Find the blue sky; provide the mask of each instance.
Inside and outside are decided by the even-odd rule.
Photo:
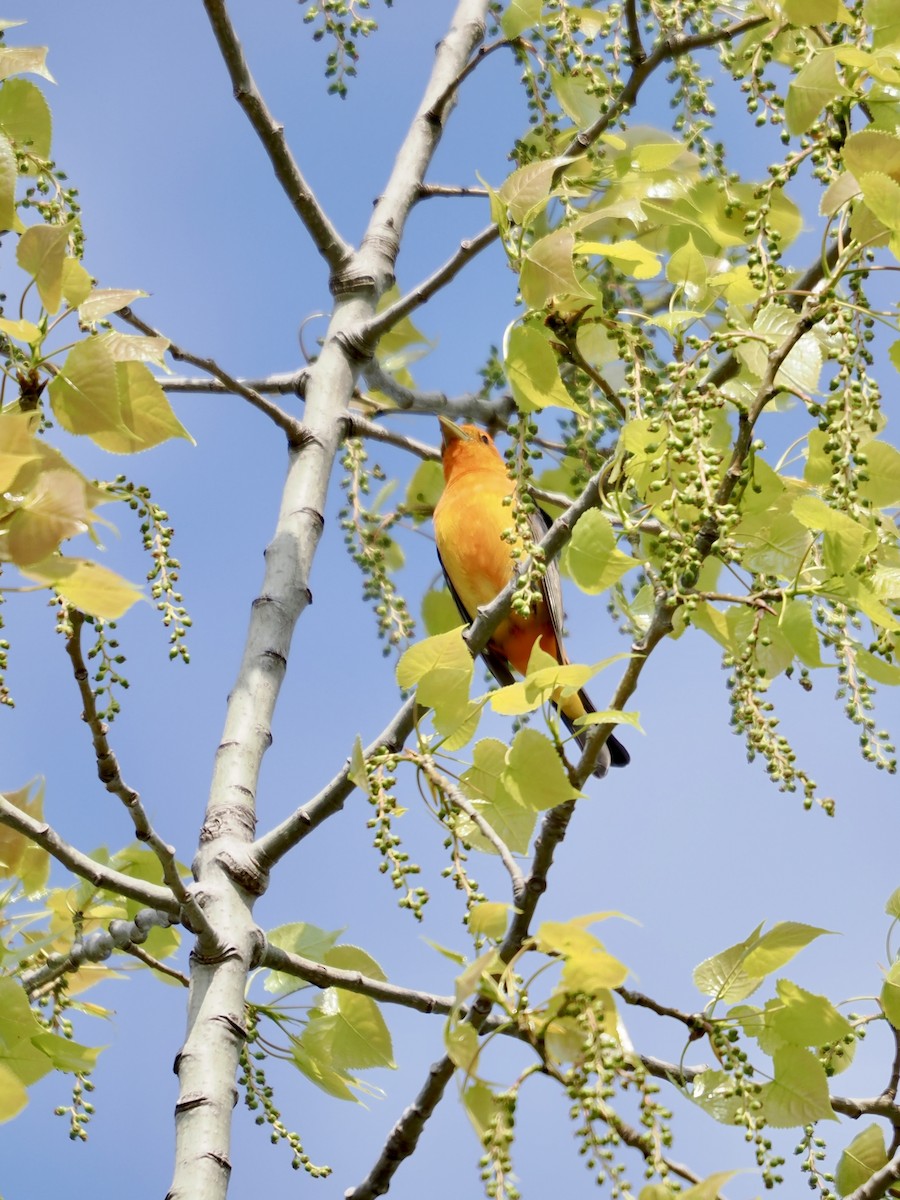
[[[633,970],[636,987],[686,1009],[700,1006],[690,972],[699,960],[748,934],[758,922],[790,919],[834,929],[791,965],[790,978],[835,1000],[878,991],[886,925],[882,904],[896,885],[895,784],[859,759],[856,734],[832,701],[833,671],[818,671],[811,696],[782,679],[775,687],[785,728],[811,772],[839,804],[833,821],[775,790],[729,730],[725,676],[708,638],[692,633],[656,652],[636,698],[646,736],[627,734],[633,766],[590,788],[574,834],[560,850],[543,916],[557,918],[613,908],[640,922],[609,924],[600,935]],[[103,286],[141,287],[151,294],[136,311],[176,342],[244,377],[298,368],[297,325],[328,306],[327,278],[235,102],[201,7],[160,0],[152,6],[31,0],[27,26],[9,40],[50,45],[56,159],[80,188],[88,236],[86,264]],[[196,438],[126,462],[70,443],[68,452],[86,472],[108,477],[121,470],[148,484],[173,518],[191,629],[191,667],[166,662],[166,639],[150,605],[139,605],[119,627],[131,685],[112,738],[126,776],[184,862],[193,855],[224,711],[276,514],[285,461],[281,435],[237,398],[179,397],[177,414]],[[399,0],[368,44],[346,102],[325,95],[322,47],[313,45],[296,4],[241,1],[231,8],[252,69],[312,185],[345,237],[358,240],[416,104],[453,4]],[[184,1029],[184,994],[139,975],[95,994],[117,1012],[110,1025],[79,1029],[84,1038],[109,1044],[95,1077],[97,1113],[87,1145],[70,1145],[51,1108],[67,1100],[64,1080],[44,1081],[22,1118],[0,1130],[4,1200],[55,1194],[162,1195],[169,1184],[176,1080],[170,1069]],[[398,705],[392,662],[384,659],[338,528],[336,488],[312,581],[314,603],[301,620],[259,792],[260,829],[274,824],[332,777],[358,734],[369,742]],[[406,837],[432,895],[424,930],[398,909],[371,845],[360,793],[279,869],[255,913],[264,926],[306,919],[368,949],[396,983],[447,993],[454,972],[421,938],[466,947],[457,899],[441,876],[440,837],[405,782]],[[31,596],[11,598],[5,610],[16,711],[0,713],[4,789],[46,776],[48,819],[81,848],[130,841],[128,819],[97,783],[74,688],[50,610]],[[329,1183],[301,1181],[241,1108],[235,1115],[233,1196],[264,1189],[273,1199],[316,1187],[331,1196],[359,1181],[442,1048],[440,1019],[390,1011],[399,1071],[371,1076],[388,1094],[365,1109],[324,1098],[298,1076],[272,1071],[285,1123],[299,1131],[310,1156],[337,1167]],[[515,279],[495,246],[415,318],[437,347],[415,370],[417,383],[455,394],[476,388],[478,368],[514,313]],[[470,80],[429,176],[436,183],[500,183],[508,172],[507,149],[526,121],[510,59],[494,54]],[[516,1163],[527,1197],[562,1189],[577,1197],[593,1189],[573,1147],[564,1099],[543,1079],[525,1093]],[[445,1103],[391,1189],[397,1196],[477,1194],[478,1146],[456,1104]],[[402,288],[424,277],[488,219],[482,200],[430,201],[415,210],[397,270]],[[600,601],[567,596],[572,660],[593,661],[625,648]],[[674,1156],[705,1172],[743,1163],[743,1135],[689,1119]],[[425,531],[406,535],[405,587],[413,605],[436,575],[433,548]],[[109,564],[135,580],[146,571],[127,512],[106,511],[120,532],[108,538]],[[842,1091],[861,1095],[882,1085],[884,1038],[875,1032]],[[677,1057],[681,1049],[656,1018],[628,1016],[635,1042],[652,1054]],[[767,150],[739,109],[725,109],[742,157]],[[487,1073],[509,1078],[528,1061],[504,1049]],[[484,889],[506,899],[495,862],[475,868]],[[652,93],[636,119],[664,127],[668,114]],[[416,463],[372,449],[372,457],[408,478]],[[436,443],[436,422],[419,416],[402,427]],[[747,1174],[730,1189],[736,1200],[758,1194],[759,1180]],[[600,703],[615,685],[600,678],[593,689]],[[805,264],[815,251],[810,237],[795,259]]]

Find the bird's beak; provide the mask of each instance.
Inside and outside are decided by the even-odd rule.
[[[442,447],[446,448],[449,445],[454,441],[463,441],[468,440],[465,432],[451,420],[444,416],[438,416],[439,423],[442,431]]]

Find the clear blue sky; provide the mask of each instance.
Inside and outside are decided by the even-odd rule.
[[[690,971],[704,957],[743,937],[761,920],[798,919],[842,934],[816,943],[787,972],[799,983],[837,999],[877,991],[884,954],[884,901],[896,884],[896,786],[860,761],[855,731],[831,701],[834,672],[818,671],[811,696],[783,680],[775,688],[786,730],[813,774],[839,802],[834,821],[775,791],[729,731],[725,676],[707,638],[692,633],[655,653],[636,700],[647,736],[628,734],[634,765],[591,790],[556,864],[543,915],[557,918],[614,908],[638,920],[605,927],[609,948],[633,968],[635,985],[668,1004],[699,1007]],[[245,377],[298,368],[297,325],[329,304],[327,278],[236,104],[200,6],[159,0],[152,5],[32,0],[28,26],[9,40],[50,45],[56,159],[81,189],[88,239],[86,264],[104,286],[141,287],[151,294],[136,310],[173,340]],[[286,460],[280,435],[238,399],[183,397],[176,410],[197,441],[115,463],[79,444],[69,451],[85,471],[108,477],[121,470],[150,485],[175,524],[185,598],[194,619],[190,667],[166,663],[166,640],[150,605],[140,605],[120,625],[132,685],[112,738],[127,780],[140,791],[160,831],[189,862],[202,818],[212,761],[276,510]],[[346,238],[359,238],[422,88],[453,5],[448,0],[400,1],[368,45],[346,102],[325,96],[322,47],[312,44],[296,3],[232,4],[252,69],[312,185]],[[45,1080],[22,1118],[0,1129],[1,1190],[5,1200],[51,1195],[161,1196],[170,1182],[175,1057],[184,1029],[184,993],[138,976],[95,993],[117,1013],[110,1025],[79,1028],[83,1038],[110,1044],[95,1075],[97,1112],[88,1145],[70,1145],[51,1108],[67,1099],[64,1079]],[[300,624],[259,792],[260,829],[276,822],[336,773],[357,734],[370,741],[397,706],[397,691],[338,529],[336,489],[312,580],[314,602]],[[337,929],[378,958],[394,982],[441,992],[452,989],[452,967],[424,944],[421,935],[466,948],[456,897],[440,873],[439,838],[408,779],[407,848],[422,862],[432,898],[424,931],[397,909],[386,879],[379,875],[361,794],[282,866],[256,912],[266,927],[298,919]],[[4,789],[46,776],[48,819],[82,848],[128,842],[130,823],[94,778],[91,750],[51,611],[33,597],[12,597],[6,609],[16,711],[0,713]],[[330,1196],[359,1181],[442,1048],[440,1019],[389,1011],[400,1071],[370,1075],[388,1094],[365,1109],[328,1100],[297,1075],[272,1071],[285,1123],[298,1130],[311,1157],[337,1167],[327,1184],[298,1179],[242,1108],[236,1113],[231,1194],[285,1197],[313,1187]],[[495,247],[415,318],[438,348],[415,369],[418,384],[457,394],[477,387],[476,370],[512,315],[516,282]],[[509,143],[526,125],[511,61],[495,54],[468,84],[429,177],[438,183],[502,182]],[[572,1144],[564,1099],[542,1079],[526,1090],[515,1160],[527,1196],[593,1190]],[[455,1102],[445,1104],[391,1190],[399,1197],[476,1195],[479,1148]],[[488,219],[483,201],[431,201],[416,210],[397,270],[402,288],[425,276]],[[590,662],[624,648],[601,602],[568,597],[571,657]],[[745,1162],[742,1134],[689,1120],[674,1156],[705,1172]],[[127,513],[106,510],[120,531],[108,539],[109,564],[136,580],[146,571]],[[423,534],[409,534],[405,588],[414,603],[435,577],[433,547]],[[681,1049],[656,1020],[627,1017],[635,1040],[646,1052],[677,1057]],[[882,1083],[878,1033],[841,1091],[863,1095]],[[495,863],[477,863],[476,877],[498,899],[507,898]],[[508,1079],[528,1060],[505,1049],[488,1073]],[[733,128],[743,154],[755,152],[747,118],[734,109]],[[664,127],[669,113],[651,98],[637,119]],[[737,1200],[757,1194],[759,1181],[748,1174],[729,1189]],[[436,442],[436,423],[417,417],[403,428]],[[372,450],[373,457],[408,476],[415,464]],[[812,259],[812,239],[796,262]],[[336,627],[354,631],[338,645]]]

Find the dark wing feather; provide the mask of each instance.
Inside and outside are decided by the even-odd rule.
[[[515,678],[510,669],[506,660],[497,654],[488,646],[481,652],[481,656],[496,680],[501,686],[506,686],[515,682]],[[473,618],[471,614],[467,611],[458,594],[438,552],[438,558],[446,583],[460,615],[467,625],[471,625]]]
[[[560,573],[556,560],[548,565],[543,581],[543,592],[561,656],[565,656],[562,641],[562,632],[564,619]],[[529,522],[533,538],[538,543],[552,526],[552,517],[538,506],[529,515]],[[611,766],[626,766],[630,760],[629,753],[613,734],[608,737],[606,745],[609,751]],[[587,730],[576,730],[564,713],[559,713],[582,749],[587,737]],[[597,711],[585,691],[581,690],[578,694],[587,713]],[[606,774],[601,761],[597,774]]]

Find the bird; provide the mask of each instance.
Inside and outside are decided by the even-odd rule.
[[[513,550],[525,548],[521,538],[509,536],[514,523],[509,499],[516,487],[491,436],[477,425],[458,425],[445,416],[439,416],[442,433],[442,462],[445,484],[434,510],[433,523],[439,561],[449,589],[463,620],[470,625],[478,609],[490,603],[506,586],[514,575]],[[547,565],[541,586],[541,596],[527,616],[512,611],[494,631],[481,657],[501,687],[515,682],[512,669],[524,676],[535,641],[561,665],[568,662],[562,639],[563,608],[559,570],[555,561]],[[583,750],[589,731],[575,726],[577,718],[596,710],[583,689],[555,702],[561,718]],[[623,767],[631,761],[629,753],[619,740],[610,734],[593,774],[602,779],[610,766]],[[552,522],[539,508],[529,515],[533,539],[538,542]]]

